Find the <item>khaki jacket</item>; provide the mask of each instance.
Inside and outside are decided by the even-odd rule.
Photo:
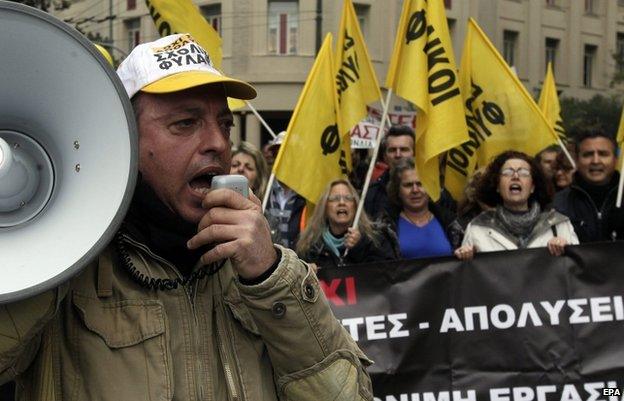
[[[281,247],[282,258],[276,271],[260,285],[246,286],[238,282],[228,262],[215,276],[202,278],[196,284],[168,291],[146,289],[137,284],[119,261],[113,245],[70,282],[54,290],[26,300],[0,306],[0,383],[16,378],[18,400],[56,401],[219,400],[372,400],[370,380],[364,369],[370,362],[361,352],[343,327],[333,316],[313,271],[290,250]],[[124,235],[123,240],[135,267],[146,276],[175,278],[180,276],[177,269],[131,238]]]

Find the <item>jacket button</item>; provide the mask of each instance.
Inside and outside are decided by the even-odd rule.
[[[272,313],[275,318],[279,319],[283,318],[286,312],[286,305],[281,302],[275,302],[272,306]]]
[[[306,297],[311,300],[312,299],[313,299],[315,295],[315,290],[311,283],[310,285],[309,283],[305,285],[304,289]]]

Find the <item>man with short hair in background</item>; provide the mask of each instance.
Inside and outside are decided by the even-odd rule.
[[[389,168],[375,182],[370,184],[365,200],[364,209],[369,217],[373,220],[378,219],[388,212],[391,206],[387,194],[386,188],[389,181],[390,171],[399,161],[405,158],[414,158],[415,135],[413,129],[407,126],[395,125],[390,127],[388,131],[382,140],[383,158]]]
[[[562,151],[559,145],[550,145],[538,153],[535,158],[542,170],[544,174],[548,180],[552,180],[554,176],[554,167],[556,160],[558,154]]]
[[[574,180],[571,186],[555,194],[554,205],[555,209],[570,218],[580,242],[606,241],[611,240],[624,239],[624,208],[615,208],[619,174],[616,170],[617,159],[616,154],[617,145],[614,139],[601,130],[584,130],[575,135],[576,161],[577,171],[574,176]]]

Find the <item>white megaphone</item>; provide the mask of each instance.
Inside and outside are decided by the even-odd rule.
[[[112,239],[128,208],[136,182],[138,143],[133,112],[125,91],[116,74],[94,46],[78,32],[64,23],[36,9],[19,4],[0,0],[0,133],[0,303],[18,300],[56,286],[67,280],[98,255]]]

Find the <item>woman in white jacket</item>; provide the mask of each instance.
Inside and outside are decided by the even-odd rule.
[[[543,247],[547,247],[551,254],[558,256],[563,254],[565,245],[580,243],[568,218],[552,209],[546,209],[552,198],[552,187],[533,158],[523,153],[514,151],[506,151],[495,158],[488,167],[477,188],[477,198],[484,203],[495,207],[494,209],[481,213],[468,224],[462,246],[455,250],[455,255],[462,260],[472,259],[475,252],[485,252]]]

